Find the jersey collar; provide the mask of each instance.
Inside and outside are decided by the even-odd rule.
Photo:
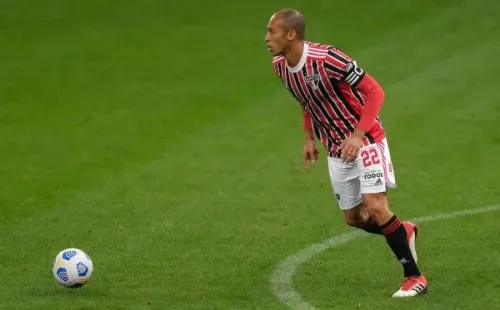
[[[288,62],[286,65],[288,70],[293,73],[296,73],[300,71],[304,65],[305,65],[308,53],[308,45],[305,41],[304,43],[304,46],[300,61],[299,62],[296,66],[292,68],[288,66]]]

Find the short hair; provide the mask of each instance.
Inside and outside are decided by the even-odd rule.
[[[283,18],[283,25],[286,31],[294,30],[297,34],[298,38],[301,40],[305,40],[306,29],[305,24],[305,19],[303,15],[297,10],[292,8],[287,8],[279,11],[275,14],[282,16]]]

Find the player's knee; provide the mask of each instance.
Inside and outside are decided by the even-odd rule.
[[[360,228],[366,227],[365,226],[369,218],[369,216],[367,212],[362,212],[358,213],[350,213],[345,214],[345,221],[348,226]]]
[[[348,226],[359,228],[363,228],[365,226],[366,222],[366,220],[361,219],[363,218],[353,217],[347,217],[349,218],[345,218],[345,221]]]
[[[371,218],[375,219],[384,218],[389,211],[387,203],[387,198],[386,193],[375,193],[371,194],[367,194],[363,195],[363,202],[368,213]]]

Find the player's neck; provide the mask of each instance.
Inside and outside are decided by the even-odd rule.
[[[290,48],[290,49],[287,54],[286,52],[285,58],[289,67],[294,67],[300,62],[302,55],[304,51],[304,41],[295,41]]]

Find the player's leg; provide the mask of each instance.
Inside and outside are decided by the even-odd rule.
[[[328,158],[329,172],[334,193],[336,196],[338,205],[344,214],[345,221],[347,225],[361,229],[374,234],[382,234],[382,232],[377,224],[371,220],[367,211],[362,202],[358,169],[355,163],[349,164],[345,164],[341,158]]]
[[[382,232],[378,224],[371,219],[368,212],[365,207],[363,202],[352,208],[346,209],[343,205],[339,203],[339,205],[342,210],[344,214],[346,224],[350,226],[365,230],[366,232],[374,234],[382,235]]]
[[[360,172],[359,177],[361,186],[362,200],[370,218],[377,224],[385,237],[388,244],[403,267],[405,281],[404,280],[400,290],[394,294],[394,297],[409,297],[418,295],[427,291],[427,284],[425,279],[421,274],[411,247],[415,237],[415,227],[412,223],[403,222],[394,214],[390,210],[386,191],[387,187],[395,187],[396,186],[386,140],[379,145],[373,145],[365,147],[361,149],[356,163]]]
[[[346,208],[345,204],[342,204],[339,199],[339,205],[342,210],[344,214],[345,221],[348,226],[354,227],[362,229],[366,224],[369,220],[369,216],[367,211],[364,207],[362,203],[358,204],[358,205],[351,208]],[[338,186],[335,187],[338,188]]]

